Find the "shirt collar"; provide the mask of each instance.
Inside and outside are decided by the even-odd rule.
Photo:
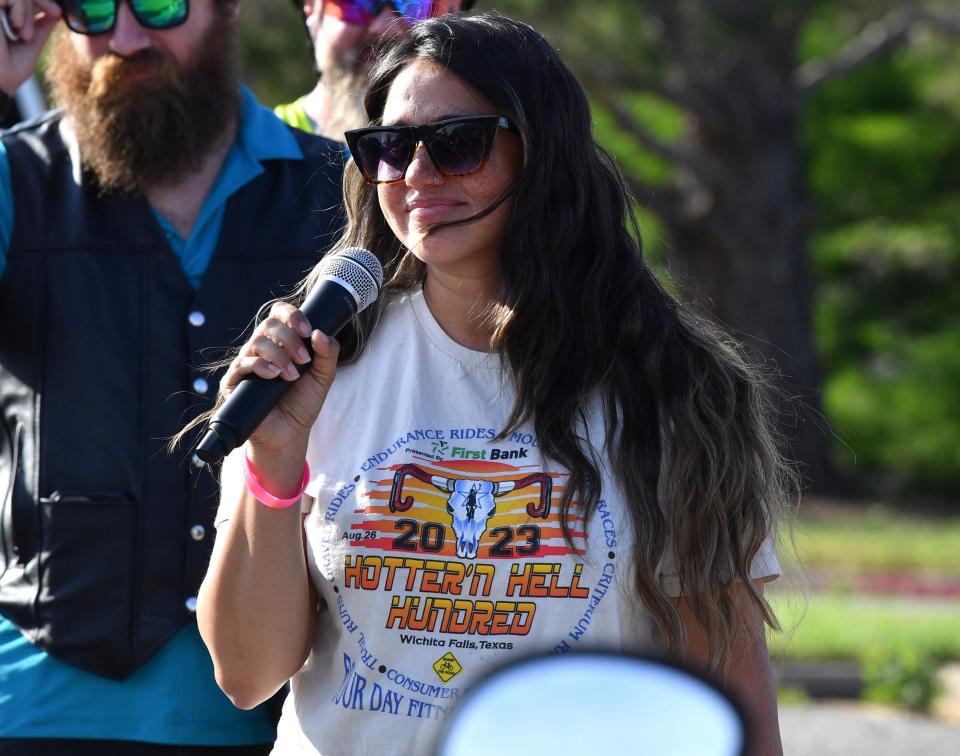
[[[259,162],[272,159],[303,159],[303,153],[291,131],[272,111],[259,103],[248,87],[240,85],[240,120],[236,143],[251,159]]]

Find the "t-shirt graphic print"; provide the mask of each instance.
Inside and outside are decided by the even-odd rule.
[[[331,532],[341,543],[324,551],[329,560],[322,569],[333,590],[343,634],[355,638],[354,655],[345,650],[343,682],[332,703],[354,710],[377,710],[377,701],[398,703],[407,698],[405,716],[441,718],[462,692],[460,681],[466,668],[483,671],[506,660],[501,652],[531,653],[545,648],[564,651],[587,631],[612,579],[615,570],[616,526],[605,502],[601,503],[600,520],[607,522],[609,549],[600,563],[588,564],[582,516],[571,512],[567,518],[571,542],[565,538],[560,520],[560,497],[567,474],[543,471],[537,464],[517,464],[539,460],[534,447],[515,443],[477,449],[438,441],[419,449],[414,441],[393,454],[403,460],[375,467],[350,510],[338,505]],[[386,680],[360,680],[354,667],[357,660],[365,669],[385,676]],[[425,459],[434,448],[447,451],[451,458]],[[446,435],[459,429],[436,429]],[[422,702],[414,694],[431,694]],[[494,455],[511,461],[492,461]]]
[[[624,648],[625,592],[618,587],[629,570],[620,501],[604,489],[588,527],[575,504],[566,517],[570,540],[564,537],[559,506],[568,471],[542,457],[530,426],[504,433],[516,394],[496,355],[473,352],[451,341],[432,318],[420,292],[398,298],[388,307],[363,358],[340,369],[312,435],[307,458],[314,475],[306,492],[315,500],[305,519],[308,565],[322,603],[311,657],[293,680],[293,693],[285,708],[277,751],[325,753],[408,753],[428,750],[442,721],[475,680],[512,660],[535,653],[561,653],[585,647]]]

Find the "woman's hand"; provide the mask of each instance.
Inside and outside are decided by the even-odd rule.
[[[313,330],[304,314],[290,303],[276,303],[271,308],[269,316],[257,326],[252,336],[231,364],[220,383],[221,394],[227,397],[246,376],[254,374],[266,379],[283,380],[295,383],[250,437],[250,446],[263,453],[278,452],[287,449],[305,447],[309,432],[319,414],[335,376],[340,344],[318,330]],[[308,342],[314,352],[312,361],[306,347]]]
[[[62,14],[58,6],[51,0],[0,0],[0,13],[6,14],[6,29],[0,31],[0,89],[12,96],[23,82],[34,72],[42,48]]]

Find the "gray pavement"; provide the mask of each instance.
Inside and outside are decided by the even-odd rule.
[[[960,756],[960,726],[945,724],[929,718],[910,714],[887,708],[851,702],[819,702],[799,705],[780,705],[781,733],[785,756],[931,756]]]

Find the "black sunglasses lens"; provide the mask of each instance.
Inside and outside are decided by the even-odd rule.
[[[364,175],[371,180],[377,182],[395,181],[403,176],[410,162],[412,146],[409,134],[384,131],[364,134],[357,139],[353,156]]]
[[[480,123],[455,123],[442,126],[437,129],[429,144],[429,152],[439,171],[448,175],[463,175],[477,171],[482,165],[487,157],[492,144],[493,134],[488,124]]]

